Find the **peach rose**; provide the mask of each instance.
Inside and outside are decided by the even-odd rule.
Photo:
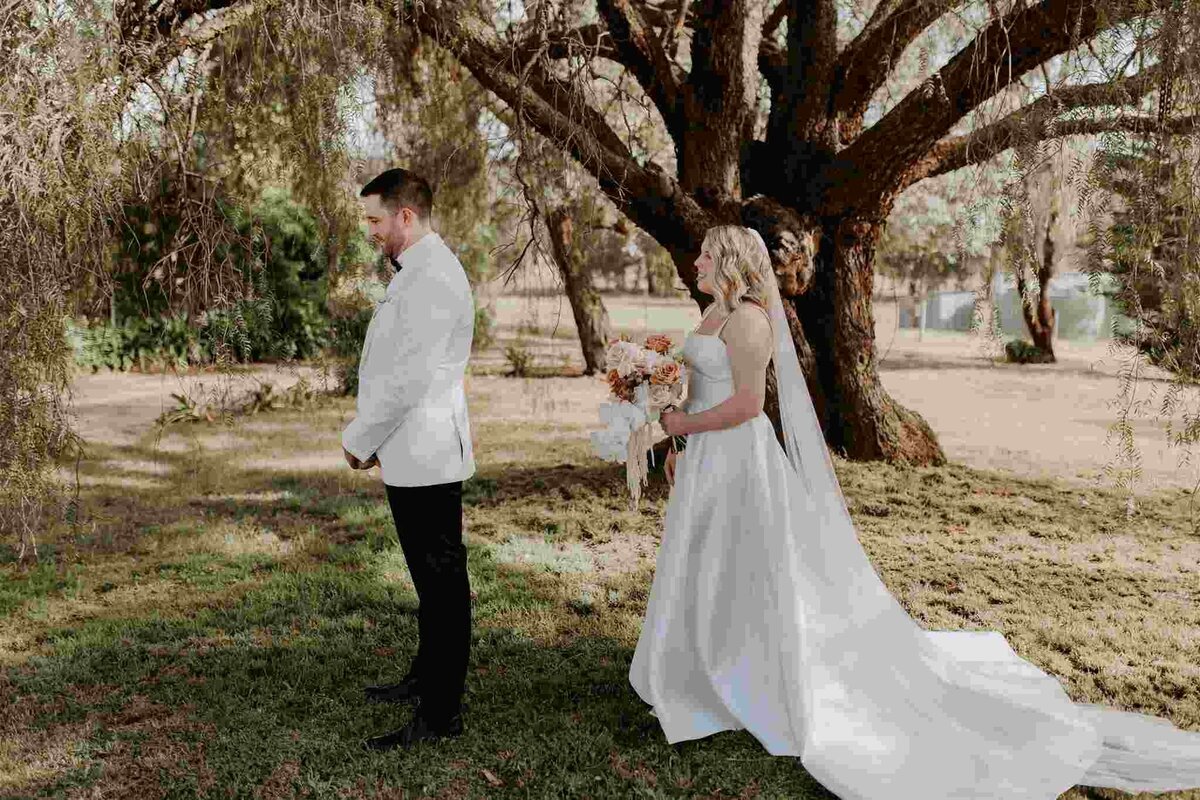
[[[650,379],[652,384],[670,386],[679,382],[681,378],[681,369],[679,364],[672,360],[665,360],[657,365]]]
[[[655,334],[648,337],[645,342],[645,347],[657,353],[664,355],[669,351],[672,343],[670,337],[662,334]]]

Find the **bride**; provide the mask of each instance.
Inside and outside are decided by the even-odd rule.
[[[699,289],[716,299],[683,347],[690,373],[686,411],[667,411],[661,421],[669,435],[690,435],[686,451],[666,466],[672,486],[647,612],[630,668],[630,683],[656,716],[669,743],[704,737],[719,731],[746,729],[773,755],[798,757],[810,774],[844,800],[904,800],[1054,798],[1077,783],[1138,792],[1200,787],[1200,733],[1184,732],[1162,719],[1071,701],[1056,679],[1018,656],[998,632],[924,631],[911,619],[878,578],[856,536],[800,370],[766,247],[756,231],[725,225],[708,230],[697,264]],[[765,369],[775,359],[784,449],[764,412]]]

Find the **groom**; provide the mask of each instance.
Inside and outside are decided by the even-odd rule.
[[[422,177],[402,169],[387,170],[369,182],[360,192],[372,242],[386,254],[397,270],[370,322],[361,353],[356,417],[342,434],[345,459],[353,470],[379,465],[397,533],[418,597],[419,648],[408,674],[397,683],[365,687],[369,700],[417,703],[416,713],[405,727],[366,740],[367,748],[378,750],[410,746],[418,741],[458,735],[462,732],[461,705],[469,652],[471,613],[465,549],[462,540],[462,482],[475,472],[463,379],[472,344],[475,307],[466,275],[456,256],[430,227],[433,192]]]

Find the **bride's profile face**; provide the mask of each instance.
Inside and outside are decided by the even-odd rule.
[[[701,253],[694,263],[697,270],[697,287],[702,293],[714,296],[715,287],[712,281],[715,268],[715,263],[711,255],[706,248],[702,246]]]

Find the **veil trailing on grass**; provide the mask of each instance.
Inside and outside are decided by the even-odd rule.
[[[1001,634],[993,631],[926,631],[919,626],[888,591],[859,543],[798,360],[775,276],[768,289],[784,451],[794,473],[787,481],[788,505],[799,508],[789,530],[770,534],[784,540],[781,552],[792,563],[771,568],[794,576],[777,600],[798,623],[796,631],[780,632],[786,651],[796,650],[795,693],[786,710],[793,743],[777,753],[798,755],[810,773],[842,798],[1052,798],[1076,784],[1140,792],[1200,787],[1200,733],[1182,731],[1164,719],[1071,701],[1057,680],[1015,653]]]

